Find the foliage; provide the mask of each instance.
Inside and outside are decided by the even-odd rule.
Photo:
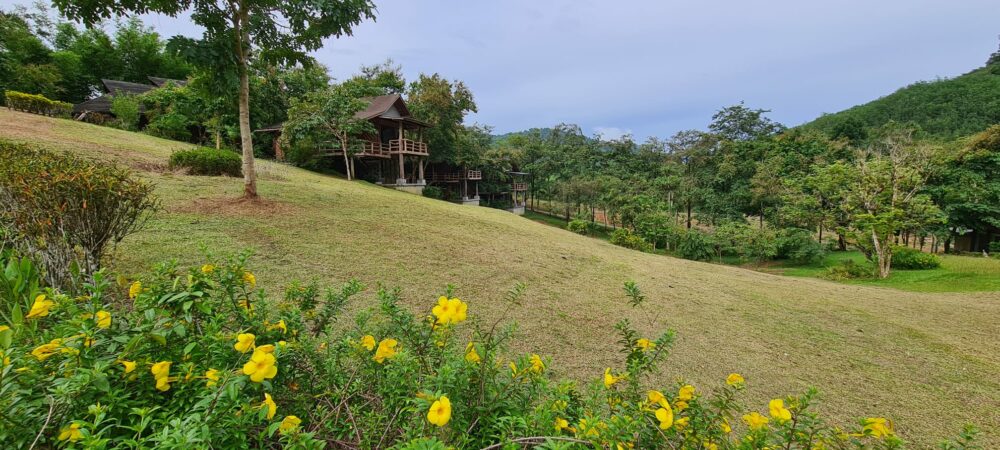
[[[72,111],[73,105],[65,102],[51,100],[41,95],[29,94],[8,90],[5,93],[5,104],[9,109],[32,113],[58,117],[69,117]]]
[[[947,223],[951,233],[959,229],[968,229],[978,231],[1000,229],[1000,178],[995,175],[1000,172],[1000,125],[994,125],[986,130],[954,145],[947,154],[949,158],[943,163],[941,168],[933,173],[929,182],[929,193],[948,218]]]
[[[798,228],[787,228],[778,230],[776,238],[776,258],[789,260],[797,264],[812,264],[820,262],[825,257],[826,252],[822,244],[813,238],[813,233],[809,230]]]
[[[590,235],[592,231],[591,222],[577,218],[572,220],[566,225],[566,229],[572,232],[583,235]],[[618,245],[623,245],[621,244],[615,244]]]
[[[168,166],[172,169],[184,168],[191,174],[196,175],[218,176],[223,175],[237,177],[241,176],[241,160],[238,154],[228,149],[217,149],[206,147],[198,147],[193,149],[177,151],[171,154]]]
[[[866,418],[845,430],[829,426],[813,411],[815,392],[771,400],[766,408],[744,406],[740,395],[753,382],[734,372],[709,391],[682,382],[657,387],[652,379],[667,356],[675,335],[670,331],[645,338],[625,318],[616,324],[623,361],[589,385],[552,379],[549,359],[537,354],[506,357],[506,346],[516,327],[504,323],[511,310],[522,305],[525,287],[517,285],[506,295],[507,309],[498,319],[477,321],[449,286],[430,309],[417,315],[400,306],[399,290],[380,289],[367,308],[362,307],[352,322],[341,316],[365,287],[353,281],[323,294],[316,284],[291,284],[282,300],[271,300],[258,286],[244,254],[185,269],[165,263],[143,279],[114,282],[102,271],[79,291],[65,293],[42,286],[28,264],[10,258],[28,286],[2,298],[0,311],[30,310],[35,314],[8,314],[0,338],[0,389],[9,394],[0,399],[5,426],[0,429],[0,443],[20,449],[36,441],[43,446],[164,448],[207,447],[249,447],[322,448],[327,441],[363,448],[480,448],[492,445],[542,445],[537,448],[702,448],[706,442],[720,449],[780,447],[846,449],[903,447],[890,421],[878,417]],[[645,297],[634,283],[625,283],[627,302],[655,327],[660,326],[645,306]],[[958,440],[971,444],[974,433],[965,432]]]
[[[126,94],[112,95],[110,111],[115,116],[117,125],[124,130],[133,131],[138,129],[141,116],[141,104],[138,96]]]
[[[901,246],[895,246],[893,249],[893,264],[897,269],[920,270],[924,270],[937,268],[941,266],[940,259],[937,255],[924,252],[919,250]]]
[[[716,227],[714,234],[714,241],[720,254],[732,254],[740,257],[744,261],[759,263],[777,256],[777,239],[776,232],[769,227],[754,227],[744,222],[728,222]]]
[[[435,186],[426,186],[423,188],[422,195],[425,197],[436,199],[444,199],[444,190],[439,187]]]
[[[994,241],[989,244],[989,253],[993,256],[999,258],[1000,258],[1000,241]]]
[[[207,109],[206,101],[195,93],[192,89],[185,86],[169,85],[141,94],[139,98],[148,122],[144,130],[148,134],[169,139],[185,141],[193,140],[192,130],[200,130],[210,119],[206,113]],[[204,141],[204,139],[193,139],[197,141]]]
[[[871,263],[857,263],[853,260],[847,260],[840,261],[840,264],[828,268],[826,277],[835,280],[841,280],[874,278],[876,275],[876,269]]]
[[[66,154],[54,153],[23,145],[0,141],[0,221],[14,232],[13,241],[20,250],[37,258],[44,268],[46,280],[50,285],[65,288],[78,285],[99,269],[108,245],[113,245],[141,227],[157,205],[151,184],[135,179],[129,170],[104,163],[96,163]]]
[[[696,229],[687,229],[679,235],[678,240],[676,254],[683,258],[698,261],[708,261],[713,258],[715,251],[715,245],[710,236],[703,232]]]
[[[613,244],[635,250],[646,252],[651,252],[653,249],[651,244],[643,239],[641,236],[626,228],[620,228],[613,231],[610,237],[609,242]]]

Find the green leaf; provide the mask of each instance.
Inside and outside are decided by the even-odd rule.
[[[191,350],[192,350],[197,346],[197,342],[192,342],[185,346],[183,353],[185,355],[190,354]]]

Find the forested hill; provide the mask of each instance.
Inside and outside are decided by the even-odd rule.
[[[1000,61],[992,60],[991,64],[954,78],[918,82],[900,89],[893,93],[870,102],[834,114],[825,114],[801,127],[819,129],[831,135],[848,137],[864,128],[880,126],[892,120],[899,122],[913,122],[920,126],[930,137],[953,138],[979,132],[994,124],[1000,123]]]

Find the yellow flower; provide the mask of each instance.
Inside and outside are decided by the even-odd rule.
[[[685,385],[679,389],[678,395],[678,399],[682,401],[687,401],[691,400],[694,396],[695,392],[695,388],[690,385]]]
[[[260,407],[262,408],[267,407],[267,414],[266,416],[268,420],[271,420],[274,416],[276,412],[277,406],[273,400],[272,396],[265,392],[265,398],[263,402]]]
[[[3,350],[0,350],[0,361],[2,361],[2,364],[0,364],[0,368],[8,366],[11,364],[11,360],[10,356],[6,355]]]
[[[467,304],[456,298],[449,299],[442,295],[438,300],[437,304],[432,310],[432,314],[437,318],[435,323],[440,325],[455,324],[459,323],[467,319]]]
[[[508,365],[511,371],[511,374],[512,378],[516,378],[518,372],[518,368],[515,362],[511,361]]]
[[[123,360],[119,360],[118,362],[123,365],[124,369],[124,373],[126,374],[130,373],[134,371],[137,365],[135,361]]]
[[[762,415],[757,412],[753,412],[743,416],[743,420],[748,425],[751,430],[758,430],[766,427],[769,421],[768,418]]]
[[[663,408],[669,408],[669,404],[665,396],[659,391],[654,390],[650,390],[647,394],[647,398],[650,405],[657,405]]]
[[[138,281],[134,281],[129,288],[129,298],[134,299],[143,292],[142,284]]]
[[[275,350],[276,346],[272,344],[269,344],[265,345],[257,346],[255,351],[258,351],[266,353],[273,353]]]
[[[540,356],[536,354],[532,354],[530,358],[531,367],[531,371],[536,373],[540,373],[544,371],[545,366]]]
[[[727,434],[732,432],[732,429],[728,422],[729,421],[725,419],[724,418],[720,424],[720,427],[723,432]]]
[[[741,375],[737,373],[730,373],[726,379],[726,383],[731,386],[735,386],[742,385],[745,381]]]
[[[398,342],[394,339],[388,338],[390,339],[384,339],[379,343],[375,354],[373,360],[381,364],[387,359],[392,358],[397,355],[398,351],[396,349]]]
[[[213,273],[215,269],[214,265],[210,264],[206,264],[201,267],[201,272],[204,274],[209,274]]]
[[[684,428],[688,425],[690,418],[688,417],[683,417],[674,421],[674,426],[679,430],[683,429]]]
[[[31,353],[34,356],[40,361],[44,361],[46,359],[50,357],[58,351],[62,342],[62,339],[54,339],[47,344],[43,344],[35,348]]]
[[[782,423],[791,419],[791,412],[784,407],[783,399],[774,399],[769,402],[769,411],[771,418],[775,420],[779,423]]]
[[[606,368],[603,379],[604,386],[609,389],[621,379],[621,378],[613,375],[610,368]]]
[[[256,280],[255,275],[248,271],[244,271],[242,278],[245,283],[249,284],[252,289],[256,286]]]
[[[220,371],[211,368],[206,371],[204,376],[207,380],[206,383],[206,387],[212,387],[216,386],[218,381],[220,378]]]
[[[282,332],[282,334],[287,334],[287,326],[284,320],[282,318],[279,322],[274,325],[271,329],[280,329]]]
[[[10,330],[10,327],[6,325],[0,325],[0,332],[4,332],[5,331]]]
[[[110,327],[112,320],[111,315],[108,311],[101,310],[96,313],[96,323],[99,328],[106,329]]]
[[[894,434],[892,422],[884,418],[866,418],[864,421],[864,427],[863,429],[864,433],[880,439],[886,437],[892,436]]]
[[[55,302],[46,298],[45,294],[41,294],[36,297],[29,312],[25,317],[26,318],[44,317],[48,315],[51,308],[55,306]]]
[[[169,377],[169,374],[172,363],[169,361],[162,361],[156,363],[152,365],[150,370],[153,375],[155,379],[164,379]]]
[[[63,441],[67,440],[71,442],[75,442],[79,440],[83,437],[80,428],[80,424],[74,423],[66,427],[62,428],[58,437],[58,440]]]
[[[709,441],[704,441],[703,444],[703,448],[707,450],[718,450],[718,445]]]
[[[556,418],[554,423],[554,427],[556,432],[560,432],[565,429],[570,429],[569,424],[567,420],[562,418]]]
[[[157,390],[164,392],[170,389],[170,384],[171,379],[166,377],[164,378],[157,378],[155,386]]]
[[[639,338],[636,343],[636,347],[643,351],[647,351],[655,348],[656,344],[655,342],[645,338]]]
[[[671,427],[674,422],[674,416],[672,411],[669,406],[665,407],[659,408],[655,411],[655,415],[659,423],[659,427],[662,429],[667,429]]]
[[[242,353],[246,353],[254,347],[255,341],[255,335],[250,333],[242,333],[237,335],[237,341],[234,345],[234,348],[238,351]]]
[[[471,342],[466,346],[465,359],[467,362],[475,364],[480,362],[481,360],[480,356],[476,350],[474,343]]]
[[[451,415],[451,403],[447,396],[442,396],[432,404],[427,414],[427,418],[429,422],[439,427],[443,427],[450,421]]]
[[[370,351],[374,350],[376,343],[375,338],[371,335],[364,335],[361,340],[361,346]]]
[[[301,423],[301,419],[293,415],[289,415],[284,418],[281,423],[279,427],[279,431],[283,434],[291,432],[297,429]]]
[[[255,351],[250,360],[243,367],[243,373],[249,376],[251,381],[259,383],[266,379],[270,379],[275,377],[277,372],[276,359],[273,354],[259,351]]]

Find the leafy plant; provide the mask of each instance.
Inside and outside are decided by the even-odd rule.
[[[242,161],[239,154],[227,149],[217,149],[206,147],[198,147],[193,149],[177,151],[171,154],[168,166],[172,169],[186,169],[189,173],[194,175],[217,176],[225,175],[236,177],[241,176],[241,167]]]
[[[651,252],[653,249],[651,244],[645,241],[642,237],[628,229],[624,228],[620,228],[612,232],[609,241],[612,244],[628,248],[645,252]]]
[[[688,229],[679,235],[676,254],[685,259],[700,261],[706,261],[711,260],[715,251],[715,247],[709,235],[700,231],[693,229]]]
[[[110,111],[115,116],[118,126],[125,130],[133,131],[138,129],[141,113],[141,104],[138,96],[127,94],[112,95]]]
[[[837,280],[861,279],[874,278],[876,275],[876,268],[871,264],[862,263],[861,265],[852,260],[843,260],[837,266],[828,267],[826,277],[830,279]]]
[[[822,244],[813,238],[813,233],[809,230],[798,228],[787,228],[778,231],[776,238],[776,252],[775,256],[779,259],[786,259],[798,264],[811,264],[820,262],[826,256],[826,250]]]
[[[66,102],[51,100],[41,95],[33,94],[29,94],[17,91],[7,90],[5,93],[5,104],[9,109],[38,114],[60,117],[69,117],[72,112],[73,105]]]
[[[907,247],[899,246],[893,247],[893,265],[898,269],[921,270],[933,269],[940,267],[940,258],[936,255]]]
[[[566,229],[572,232],[583,235],[590,235],[592,231],[590,222],[585,220],[579,219],[573,219],[567,224]]]

